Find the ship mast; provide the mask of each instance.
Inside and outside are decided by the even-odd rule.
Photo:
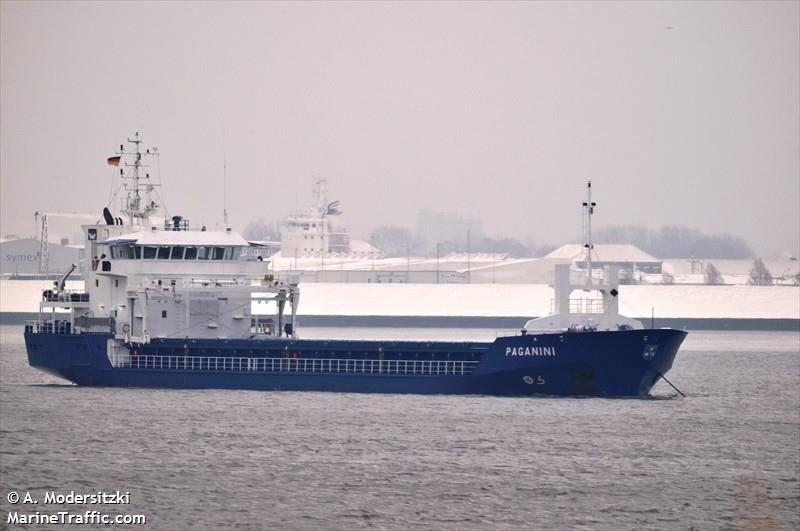
[[[591,288],[592,284],[592,254],[593,248],[591,226],[591,218],[594,212],[595,202],[592,202],[591,195],[591,181],[587,181],[587,197],[583,204],[583,220],[584,236],[585,264],[587,279],[587,288]]]
[[[127,194],[122,210],[128,217],[131,226],[148,226],[150,215],[156,211],[159,205],[152,198],[152,193],[156,184],[150,180],[150,173],[145,173],[143,178],[140,174],[141,169],[147,166],[142,163],[143,156],[157,156],[157,147],[148,148],[143,154],[141,148],[142,141],[139,132],[136,132],[133,138],[126,141],[134,146],[134,152],[125,152],[124,145],[120,145],[117,155],[121,157],[126,156],[134,162],[124,162],[125,169],[120,169],[120,176]]]
[[[314,180],[312,191],[314,205],[312,208],[316,209],[315,215],[324,217],[326,213],[326,206],[327,194],[326,179],[319,177]]]

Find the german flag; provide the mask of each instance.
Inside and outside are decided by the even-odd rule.
[[[120,156],[115,156],[107,159],[107,161],[108,165],[113,166],[119,166],[121,158]]]

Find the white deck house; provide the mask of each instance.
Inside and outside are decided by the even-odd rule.
[[[592,252],[592,267],[600,269],[610,266],[619,266],[622,277],[632,274],[634,271],[639,272],[657,274],[661,274],[663,261],[650,255],[632,244],[594,244]],[[585,269],[585,247],[580,244],[565,244],[544,257],[550,259],[562,259],[570,260],[578,269]]]
[[[326,180],[318,178],[313,183],[313,205],[303,213],[288,216],[281,227],[281,254],[285,257],[303,257],[331,253],[345,253],[350,251],[350,239],[346,230],[338,226],[337,218],[341,213],[338,209],[338,201],[328,203],[327,199]]]

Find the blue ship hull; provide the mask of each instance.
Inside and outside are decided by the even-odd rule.
[[[47,333],[26,326],[25,339],[30,365],[64,378],[79,385],[94,386],[199,389],[224,389],[435,394],[480,394],[506,396],[555,395],[568,396],[645,396],[658,379],[670,369],[686,332],[664,329],[524,335],[498,338],[493,342],[451,342],[259,339],[230,340],[218,339],[153,339],[149,344],[124,344],[124,356],[116,357],[109,354],[110,333]]]

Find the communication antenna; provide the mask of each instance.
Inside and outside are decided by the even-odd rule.
[[[587,275],[587,287],[591,287],[592,283],[592,254],[593,248],[591,228],[591,218],[594,212],[595,202],[592,202],[591,195],[591,181],[587,181],[587,199],[583,203],[584,235],[585,264]]]
[[[223,223],[226,229],[229,227],[229,221],[227,207],[227,185],[226,162],[226,138],[224,124],[223,125],[223,192]]]

